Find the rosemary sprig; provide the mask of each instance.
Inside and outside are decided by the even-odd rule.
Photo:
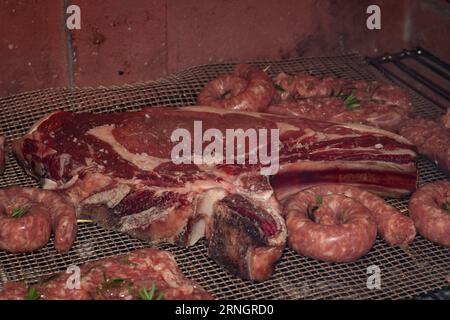
[[[153,281],[152,287],[149,290],[144,287],[139,291],[139,295],[142,300],[160,300],[164,299],[164,293],[162,292],[159,293],[158,296],[155,297],[156,291],[156,285]]]
[[[344,102],[346,106],[347,109],[352,110],[360,107],[360,104],[356,97],[352,94],[350,94],[345,98]]]
[[[307,215],[311,220],[315,221],[315,218],[314,213],[318,210],[320,206],[323,202],[323,199],[321,195],[316,195],[316,204],[312,206],[310,205],[308,205],[307,210]]]
[[[345,98],[346,96],[347,95],[343,94],[342,88],[336,93],[334,89],[335,88],[332,88],[330,96],[331,97]]]
[[[128,294],[133,295],[134,289],[132,285],[130,284],[128,284],[127,288]]]
[[[323,199],[321,195],[316,195],[316,202],[319,206],[320,205],[323,203]]]
[[[25,296],[25,300],[38,300],[40,297],[40,295],[36,289],[37,288],[31,287],[29,287]]]
[[[279,91],[284,92],[286,91],[283,87],[278,84],[275,83],[274,85],[275,89]]]
[[[221,99],[223,99],[227,98],[230,93],[231,93],[231,89],[226,91],[221,95]]]
[[[344,94],[341,88],[339,91],[339,92],[336,93],[334,89],[335,88],[333,88],[330,95],[331,97],[335,97],[343,99],[345,104],[346,109],[352,110],[357,108],[360,107],[360,103],[358,99],[354,96],[352,90],[350,94]]]
[[[125,280],[121,278],[109,278],[107,274],[104,271],[103,273],[103,288],[106,289],[110,289],[119,287]]]
[[[450,213],[450,203],[447,202],[443,204],[442,207],[443,210],[446,211]]]
[[[136,266],[137,264],[131,261],[130,261],[128,257],[126,257],[122,259],[121,262],[123,264],[131,266]]]
[[[29,210],[31,207],[32,206],[28,206],[26,207],[20,207],[13,209],[11,217],[12,216],[14,218],[20,218],[24,216]]]

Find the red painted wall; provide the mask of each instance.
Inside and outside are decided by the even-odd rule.
[[[66,14],[63,0],[0,0],[0,96],[36,89],[71,85],[90,86],[139,82],[157,78],[165,74],[200,64],[266,58],[281,59],[302,56],[325,55],[353,52],[371,56],[421,45],[450,61],[450,47],[447,34],[450,29],[450,4],[444,0],[303,0],[177,0],[111,0],[99,1],[79,0],[65,1],[81,6],[81,30],[67,31],[65,27]],[[372,3],[381,6],[382,30],[369,31],[366,27],[366,7]]]

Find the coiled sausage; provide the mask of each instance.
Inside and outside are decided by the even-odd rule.
[[[335,194],[320,196],[312,190],[308,189],[293,195],[286,204],[285,211],[287,216],[288,242],[289,246],[297,252],[305,256],[328,262],[350,262],[356,260],[368,252],[376,241],[377,227],[375,221],[368,209],[358,202],[343,195]]]
[[[412,219],[403,214],[394,207],[385,202],[383,199],[376,195],[362,189],[345,185],[333,184],[325,184],[311,187],[309,191],[322,196],[329,194],[340,194],[353,199],[359,202],[368,209],[376,221],[379,235],[391,246],[397,246],[409,244],[415,239],[416,231]]]
[[[0,249],[15,253],[32,252],[41,248],[47,244],[51,233],[51,222],[45,207],[35,202],[30,203],[29,200],[23,197],[14,197],[13,202],[3,202],[0,208]]]
[[[430,183],[418,189],[412,196],[409,203],[409,210],[412,218],[419,233],[427,239],[445,246],[450,246],[450,181],[439,181]]]
[[[272,99],[274,92],[273,84],[270,78],[264,71],[253,68],[245,64],[236,65],[236,67],[232,75],[222,75],[206,84],[198,96],[198,104],[201,105],[229,109],[235,110],[256,111],[264,111],[267,107]]]
[[[55,191],[45,190],[34,188],[11,187],[0,190],[0,203],[3,209],[3,213],[0,219],[0,228],[1,242],[0,247],[5,250],[13,252],[29,252],[43,247],[48,241],[49,230],[52,229],[55,236],[55,247],[58,252],[65,252],[70,249],[75,239],[77,229],[76,214],[73,205]]]

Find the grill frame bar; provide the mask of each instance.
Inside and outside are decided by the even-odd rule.
[[[448,102],[450,101],[450,92],[441,86],[437,84],[429,77],[423,75],[412,68],[405,65],[402,61],[411,59],[418,62],[432,72],[433,75],[444,79],[450,82],[450,65],[449,65],[431,53],[419,47],[413,50],[405,50],[400,53],[384,55],[376,58],[367,58],[368,62],[388,77],[405,85],[444,110],[448,109],[447,107],[418,88],[417,84],[415,85],[396,74],[387,68],[386,65],[391,63],[397,67],[400,71],[426,87],[436,94],[442,97]],[[440,69],[429,62],[431,62],[442,68]]]

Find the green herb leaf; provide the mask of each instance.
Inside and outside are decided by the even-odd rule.
[[[163,300],[164,298],[164,293],[162,292],[160,294],[159,292],[158,298],[157,296],[156,300]]]
[[[121,278],[109,278],[107,274],[104,271],[103,274],[103,278],[104,282],[103,284],[103,288],[108,289],[116,288],[120,286],[125,280]]]
[[[37,288],[31,287],[29,287],[27,291],[27,293],[25,297],[25,300],[38,300],[40,297],[40,295],[36,289]]]
[[[132,295],[134,290],[131,284],[130,283],[127,287],[128,294]]]
[[[155,299],[155,295],[157,290],[156,285],[157,284],[153,283],[151,289],[149,290],[145,288],[143,288],[139,291],[139,295],[142,300],[160,300],[164,299],[164,293],[162,292],[161,291]]]
[[[448,202],[445,203],[442,205],[442,209],[450,213],[450,203],[446,203]]]
[[[131,266],[136,266],[137,264],[131,261],[130,261],[128,257],[124,257],[126,258],[122,259],[121,263],[122,261],[122,265],[123,264]]]
[[[331,94],[330,96],[334,96],[340,98],[342,98],[344,101],[346,109],[352,110],[357,108],[360,107],[360,104],[358,100],[353,94],[352,92],[349,94],[344,94],[341,88],[337,94],[336,95],[334,89],[332,89]]]
[[[316,205],[308,205],[307,210],[307,217],[313,221],[315,221],[315,212],[319,209],[321,204],[323,203],[323,199],[321,195],[316,195]]]
[[[226,91],[221,95],[221,99],[224,99],[229,97],[227,96],[231,93],[231,89]]]
[[[14,218],[18,218],[22,217],[28,212],[31,207],[29,206],[21,208],[20,207],[13,209],[11,217],[12,216]]]
[[[353,94],[349,94],[345,99],[344,101],[346,105],[346,108],[350,110],[356,109],[356,108],[360,107],[360,103],[359,102]]]
[[[319,205],[321,205],[323,201],[323,199],[321,195],[316,195],[316,203]]]
[[[283,87],[275,83],[274,85],[275,89],[279,91],[284,92],[286,91]]]
[[[339,98],[343,98],[347,97],[343,92],[341,87],[337,93],[336,93],[334,89],[334,87],[331,92],[330,96],[334,96]]]

